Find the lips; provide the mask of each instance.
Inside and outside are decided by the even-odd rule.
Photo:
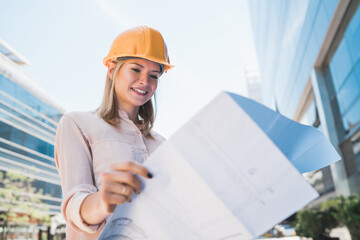
[[[132,91],[138,95],[145,96],[148,92],[141,89],[135,88],[130,88]]]

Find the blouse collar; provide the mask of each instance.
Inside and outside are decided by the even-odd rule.
[[[140,129],[140,130],[144,128],[144,125],[143,124],[139,125],[137,125],[129,118],[129,114],[126,111],[118,109],[117,112],[118,110],[118,114],[120,118],[125,120],[128,121],[129,121],[133,124],[139,129]]]
[[[118,114],[120,118],[122,118],[130,120],[129,117],[129,115],[126,111],[118,109]]]

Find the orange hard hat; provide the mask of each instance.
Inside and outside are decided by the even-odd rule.
[[[103,62],[105,66],[108,66],[109,61],[115,60],[121,57],[132,57],[143,58],[164,65],[165,72],[175,66],[170,65],[170,61],[167,50],[166,44],[161,34],[156,30],[152,28],[145,26],[138,27],[132,28],[121,33],[114,41],[107,56],[104,58]]]

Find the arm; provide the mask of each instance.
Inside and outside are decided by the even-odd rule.
[[[87,137],[70,115],[65,114],[61,119],[58,125],[56,136],[55,149],[55,158],[58,169],[60,175],[63,194],[63,201],[61,207],[62,212],[68,224],[74,229],[78,231],[83,231],[92,234],[97,232],[103,228],[105,224],[105,221],[96,225],[89,225],[83,220],[80,214],[80,208],[85,198],[92,194],[96,193],[98,190],[94,182],[94,176],[92,164],[92,154]]]
[[[136,174],[149,178],[151,175],[144,167],[134,162],[122,162],[111,165],[112,172],[107,172],[102,175],[102,186],[100,190],[95,187],[93,174],[91,150],[86,135],[82,132],[80,128],[70,116],[64,115],[59,123],[57,131],[55,147],[55,157],[61,178],[64,199],[62,205],[62,211],[66,220],[75,229],[81,230],[90,233],[94,233],[102,229],[105,223],[104,219],[115,209],[116,204],[123,204],[127,201],[130,202],[133,192],[139,193],[141,188],[141,183]]]

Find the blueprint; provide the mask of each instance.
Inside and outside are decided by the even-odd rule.
[[[318,130],[310,126],[303,125],[291,120],[276,112],[250,99],[231,93],[226,93],[240,106],[267,135],[301,173],[304,173],[316,170],[327,166],[341,159],[336,151],[325,136]]]
[[[302,177],[301,172],[338,161],[339,157],[331,145],[318,130],[300,125],[250,100],[231,93],[222,92],[164,143],[145,161],[144,165],[154,175],[153,179],[143,179],[143,189],[140,195],[134,196],[131,204],[119,205],[108,222],[99,239],[185,239],[190,240],[194,239],[217,240],[254,239],[316,198],[318,194]],[[312,157],[313,153],[317,157],[325,156],[327,160],[320,159],[321,164],[314,163],[305,156]]]

